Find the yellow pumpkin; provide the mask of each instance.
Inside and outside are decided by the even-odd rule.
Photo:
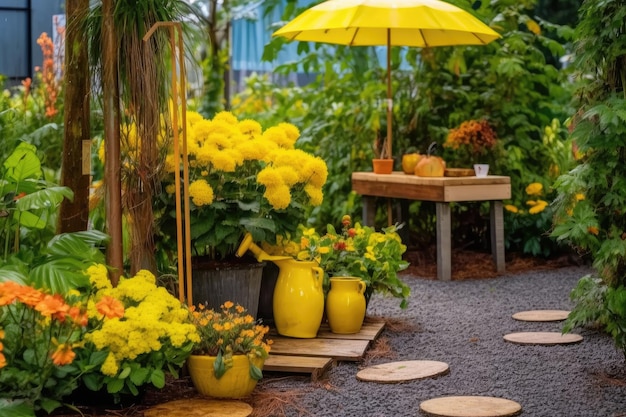
[[[404,173],[412,176],[415,172],[415,168],[422,156],[418,153],[410,153],[402,155],[402,168]]]
[[[436,142],[434,142],[429,146],[427,155],[421,157],[414,170],[415,175],[423,177],[443,177],[445,172],[446,164],[442,158],[437,156],[431,155],[436,146]]]

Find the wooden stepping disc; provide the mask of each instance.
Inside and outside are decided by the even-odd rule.
[[[422,361],[416,360],[414,361],[399,361],[376,365],[363,369],[357,373],[356,378],[361,381],[367,381],[383,383],[393,383],[438,376],[449,372],[449,365],[445,363],[436,361]]]
[[[503,417],[516,416],[520,414],[522,410],[521,405],[516,402],[506,399],[493,397],[471,396],[451,396],[437,398],[425,401],[420,404],[420,410],[427,415],[438,417]]]
[[[571,311],[557,310],[533,310],[529,311],[524,311],[513,314],[512,318],[521,321],[540,322],[561,321],[566,319]]]
[[[574,334],[562,334],[559,332],[521,332],[519,333],[513,333],[505,335],[504,339],[509,342],[520,344],[537,345],[547,345],[566,344],[577,343],[583,340],[582,335]]]
[[[161,404],[144,411],[144,417],[246,417],[252,414],[253,408],[248,404],[240,401],[216,400],[211,400],[195,398],[189,399],[179,400]]]

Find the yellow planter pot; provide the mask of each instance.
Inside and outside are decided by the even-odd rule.
[[[364,320],[366,309],[366,302],[364,294],[366,287],[365,282],[356,277],[334,277],[330,279],[330,289],[326,301],[326,311],[328,322],[330,329],[333,333],[344,334],[351,334],[358,333],[362,326]]]
[[[220,379],[217,379],[214,374],[214,362],[216,357],[212,356],[198,355],[191,355],[187,361],[187,366],[194,386],[200,394],[207,396],[218,398],[242,398],[250,395],[256,387],[257,381],[250,376],[250,365],[249,358],[244,355],[237,355],[233,356],[233,364],[232,368],[228,369]],[[252,362],[262,370],[264,360],[260,358],[256,358]]]

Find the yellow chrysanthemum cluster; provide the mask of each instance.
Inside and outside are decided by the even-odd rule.
[[[263,131],[260,123],[248,119],[240,121],[230,112],[220,112],[211,120],[207,120],[195,112],[189,112],[187,118],[187,131],[190,174],[190,184],[189,193],[194,204],[199,207],[207,206],[218,200],[222,201],[237,197],[227,185],[237,184],[239,188],[236,193],[262,191],[262,195],[275,210],[286,209],[292,202],[292,194],[297,187],[302,188],[308,197],[308,204],[315,206],[321,205],[323,198],[322,187],[326,181],[328,173],[325,161],[293,147],[300,134],[297,127],[289,123],[280,123]],[[177,168],[174,155],[171,151],[166,160],[166,172],[173,173]],[[175,191],[174,187],[166,185],[166,191],[171,194]],[[255,181],[252,188],[247,181]]]
[[[109,354],[101,368],[102,373],[109,376],[115,376],[120,369],[120,365],[126,361],[132,361],[142,355],[161,350],[169,346],[179,348],[187,343],[199,342],[199,336],[194,325],[190,323],[188,310],[164,288],[156,285],[156,280],[153,274],[145,270],[139,271],[133,278],[121,278],[118,286],[113,289],[108,281],[106,267],[102,265],[94,265],[87,270],[92,285],[98,289],[93,301],[89,301],[89,318],[101,319],[95,304],[104,297],[109,296],[121,301],[125,307],[124,317],[105,320],[100,329],[86,335],[85,340],[92,343],[99,350],[109,349]]]

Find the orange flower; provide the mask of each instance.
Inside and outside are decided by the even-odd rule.
[[[38,304],[45,296],[45,294],[38,290],[32,287],[28,286],[19,286],[16,290],[17,300],[26,305],[30,306],[34,306]]]
[[[19,291],[20,285],[12,281],[7,281],[0,284],[0,306],[8,305],[14,302],[17,297],[17,292]]]
[[[0,369],[6,366],[7,363],[4,354],[0,352]]]
[[[597,227],[593,226],[589,226],[587,230],[588,230],[588,232],[592,234],[597,236],[599,233],[599,229]]]
[[[88,322],[88,316],[85,312],[81,312],[81,309],[75,306],[70,308],[67,314],[70,317],[74,323],[76,323],[82,327],[83,327],[87,326]]]
[[[40,312],[43,316],[48,317],[54,316],[61,321],[65,321],[65,313],[69,312],[69,307],[64,301],[62,297],[58,295],[45,295],[41,301],[35,305],[34,309]]]
[[[96,305],[97,311],[101,314],[110,319],[113,318],[119,318],[123,317],[124,313],[124,307],[122,303],[118,300],[110,296],[104,296]]]
[[[72,346],[69,344],[60,344],[52,355],[51,357],[55,365],[60,366],[70,364],[74,360],[76,353],[72,350]]]

